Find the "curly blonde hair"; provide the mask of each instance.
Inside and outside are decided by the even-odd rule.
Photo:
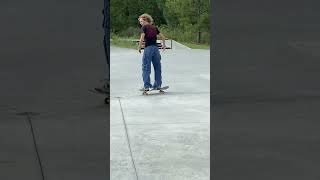
[[[154,24],[154,21],[152,17],[150,17],[152,16],[146,13],[145,13],[141,15],[140,15],[138,19],[142,18],[145,22],[146,21],[151,24]]]

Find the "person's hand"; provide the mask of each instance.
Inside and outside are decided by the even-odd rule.
[[[141,47],[138,47],[138,52],[141,53]]]
[[[163,44],[162,47],[162,51],[165,51],[166,49],[166,45]]]

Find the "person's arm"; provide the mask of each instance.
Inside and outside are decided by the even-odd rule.
[[[145,34],[146,33],[141,33],[139,43],[139,45],[138,50],[140,54],[141,52],[142,44],[144,40]]]
[[[159,33],[159,35],[162,41],[162,46],[163,52],[166,48],[165,41],[165,36],[161,33]]]

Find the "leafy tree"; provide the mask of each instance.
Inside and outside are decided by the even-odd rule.
[[[157,26],[166,27],[169,31],[173,31],[176,35],[185,36],[187,37],[181,38],[185,40],[191,37],[196,37],[198,44],[209,38],[203,39],[203,33],[209,33],[210,29],[209,13],[210,0],[110,0],[110,7],[111,31],[115,33],[120,33],[126,34],[129,36],[133,33],[135,33],[134,29],[139,30],[139,24],[137,19],[140,14],[147,13],[152,15]]]
[[[205,32],[209,32],[210,28],[209,17],[210,12],[209,11],[210,7],[209,9],[210,4],[209,0],[168,0],[164,3],[166,3],[166,17],[168,20],[170,26],[173,27],[177,27],[181,28],[185,30],[191,28],[198,33],[198,43],[202,42],[201,41],[201,35],[203,31]]]

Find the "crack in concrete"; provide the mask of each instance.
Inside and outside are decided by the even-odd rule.
[[[116,97],[118,98],[118,100],[120,107],[122,115],[123,122],[125,130],[126,137],[128,145],[128,146],[130,153],[131,158],[133,165],[133,167],[135,171],[136,179],[139,180],[137,171],[135,163],[133,156],[131,145],[130,140],[128,133],[128,131],[127,124],[125,120],[124,113],[121,102],[120,97]]]

